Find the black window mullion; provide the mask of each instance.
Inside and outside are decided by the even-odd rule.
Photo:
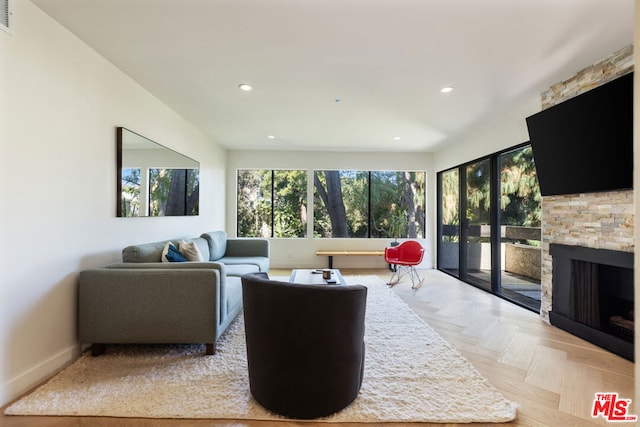
[[[271,170],[271,219],[270,217],[271,223],[271,238],[275,237],[275,217],[274,213],[275,209],[275,170]]]
[[[367,205],[368,213],[367,211],[368,221],[367,234],[367,238],[371,238],[372,221],[371,214],[372,210],[371,195],[371,189],[372,181],[371,176],[372,172],[368,170],[368,207]]]
[[[467,182],[466,165],[459,166],[459,180],[460,226],[459,260],[459,276],[462,280],[467,278],[467,245],[469,221],[467,217]]]
[[[443,234],[443,200],[442,202],[443,193],[442,189],[443,183],[442,177],[445,172],[438,172],[437,175],[437,185],[436,189],[437,205],[437,216],[436,220],[437,232],[436,231],[437,236],[436,265],[438,270],[442,270]],[[426,223],[423,228],[425,237],[426,237]],[[426,221],[426,214],[425,216],[425,223]]]
[[[491,234],[491,284],[492,292],[499,293],[501,289],[501,253],[500,222],[500,172],[498,155],[493,155],[490,161],[491,174],[490,191],[490,214],[491,222],[490,226]]]

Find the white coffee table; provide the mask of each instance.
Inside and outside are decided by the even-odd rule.
[[[293,269],[290,276],[289,281],[290,283],[305,284],[339,285],[346,285],[346,282],[338,269],[331,269],[331,279],[335,280],[335,283],[322,278],[322,269]]]

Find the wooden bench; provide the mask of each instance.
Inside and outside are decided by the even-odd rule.
[[[336,256],[384,256],[385,250],[316,250],[316,256],[328,256],[329,264],[329,268],[333,268],[333,257]]]

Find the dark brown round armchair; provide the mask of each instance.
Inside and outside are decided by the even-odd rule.
[[[362,383],[364,368],[364,325],[367,287],[360,285],[317,285],[295,284],[270,280],[266,273],[253,273],[242,276],[244,314],[250,387],[253,397],[264,407],[276,413],[292,418],[309,419],[331,415],[349,405],[356,398]]]

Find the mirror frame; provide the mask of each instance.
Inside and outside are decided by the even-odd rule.
[[[197,165],[198,172],[200,168],[200,163],[193,159],[154,141],[136,132],[124,127],[116,127],[116,211],[116,217],[123,217],[131,218],[136,217],[150,217],[173,216],[198,216],[199,213],[190,214],[186,213],[182,215],[149,215],[149,203],[147,203],[146,211],[144,215],[132,216],[123,216],[122,201],[122,193],[123,187],[122,183],[125,140],[125,131],[156,145],[159,147],[193,162]]]

